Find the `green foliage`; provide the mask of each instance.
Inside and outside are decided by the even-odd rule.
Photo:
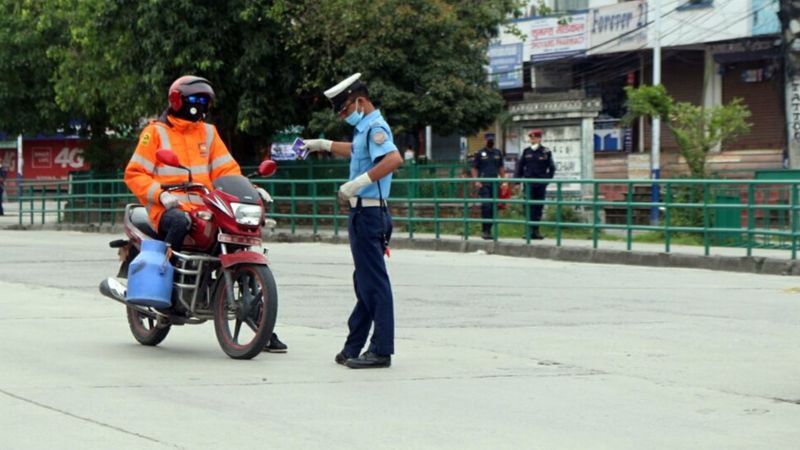
[[[628,100],[628,111],[623,120],[628,124],[639,117],[643,116],[650,117],[658,117],[664,122],[668,121],[673,109],[673,101],[663,85],[654,86],[644,85],[638,88],[634,88],[630,86],[624,87]]]
[[[517,0],[379,0],[368,2],[349,0],[154,0],[143,2],[116,0],[5,0],[0,8],[0,130],[11,133],[53,132],[71,118],[88,124],[93,147],[89,152],[92,165],[115,166],[126,154],[110,148],[107,130],[127,139],[138,135],[144,119],[155,117],[166,107],[167,88],[179,75],[196,74],[212,81],[217,94],[211,117],[238,160],[249,164],[274,133],[292,124],[308,124],[308,134],[324,133],[330,137],[349,137],[350,130],[331,112],[322,91],[354,71],[361,71],[397,133],[414,132],[431,123],[438,133],[477,131],[491,122],[502,107],[502,100],[483,72],[488,44],[502,22],[524,2]]]
[[[0,5],[0,130],[13,135],[24,133],[33,134],[52,131],[64,127],[70,115],[56,105],[54,86],[50,81],[55,69],[55,63],[48,58],[47,51],[49,45],[65,41],[68,37],[63,24],[55,17],[48,15],[48,9],[41,1],[29,0],[5,0]]]
[[[638,88],[625,87],[628,98],[628,112],[624,120],[628,123],[639,117],[658,117],[670,131],[678,144],[680,153],[686,160],[693,178],[706,178],[706,156],[710,150],[750,131],[751,125],[747,120],[752,115],[741,99],[735,98],[730,104],[706,108],[686,102],[674,103],[663,86],[642,86]]]
[[[473,132],[490,124],[502,108],[502,100],[497,91],[488,83],[483,67],[489,42],[496,34],[497,26],[522,2],[507,0],[478,1],[432,0],[383,0],[368,2],[358,2],[354,0],[334,0],[325,2],[286,2],[285,19],[280,22],[292,24],[287,33],[291,52],[302,55],[297,71],[302,77],[299,87],[299,98],[306,101],[312,117],[310,128],[311,134],[323,132],[330,137],[340,137],[350,132],[341,127],[341,121],[331,114],[323,112],[330,105],[321,93],[333,83],[356,71],[362,72],[372,95],[388,118],[396,134],[407,132],[416,133],[427,124],[432,124],[438,133]]]

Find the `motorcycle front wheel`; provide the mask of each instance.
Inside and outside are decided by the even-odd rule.
[[[157,327],[156,320],[145,315],[133,308],[127,306],[127,316],[130,329],[135,339],[143,345],[150,346],[155,346],[162,342],[169,333],[171,325],[168,325],[161,328]]]
[[[276,322],[278,301],[276,284],[273,275],[267,266],[243,264],[234,268],[231,273],[233,285],[233,298],[229,298],[226,279],[222,275],[214,291],[213,300],[215,330],[218,341],[224,352],[233,359],[251,359],[260,353],[270,338]]]

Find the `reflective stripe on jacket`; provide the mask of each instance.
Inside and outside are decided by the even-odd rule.
[[[160,149],[170,149],[176,154],[181,165],[192,170],[192,182],[203,184],[212,189],[212,181],[224,175],[241,175],[241,170],[220,138],[213,125],[202,122],[193,122],[170,116],[163,116],[160,120],[150,122],[142,131],[136,148],[126,168],[124,179],[126,184],[137,198],[147,209],[150,220],[157,230],[160,218],[165,210],[158,197],[163,191],[160,185],[180,183],[188,180],[188,175],[185,170],[160,164],[156,158],[156,151]],[[197,195],[187,196],[184,191],[172,192],[179,196],[181,209],[189,212],[203,203]]]

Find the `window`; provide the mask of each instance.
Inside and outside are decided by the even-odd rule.
[[[554,12],[562,12],[578,10],[583,10],[588,9],[589,5],[589,0],[553,0],[553,6]]]

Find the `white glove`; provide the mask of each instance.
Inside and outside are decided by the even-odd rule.
[[[311,139],[304,141],[304,146],[301,146],[301,149],[310,152],[326,151],[329,152],[331,151],[331,146],[333,141],[324,139]]]
[[[176,196],[166,191],[165,191],[160,194],[159,199],[162,205],[168,210],[177,207],[179,203],[179,198]]]
[[[269,193],[264,189],[260,187],[255,187],[255,188],[262,200],[264,204],[270,203],[273,201]]]
[[[358,191],[362,188],[372,183],[372,181],[369,177],[368,173],[365,173],[350,181],[341,185],[339,189],[338,194],[339,198],[346,201],[355,196]]]

